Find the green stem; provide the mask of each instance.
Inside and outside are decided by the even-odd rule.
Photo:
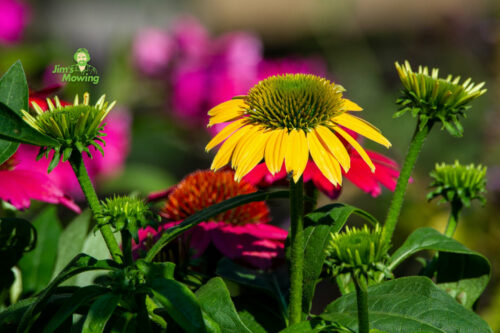
[[[357,304],[357,308],[359,333],[369,333],[369,323],[368,302],[368,295],[366,290],[362,287],[360,285],[359,281],[355,278],[353,279],[355,286],[356,290]]]
[[[109,224],[101,223],[98,217],[101,210],[101,206],[94,188],[89,177],[81,155],[75,152],[70,157],[69,161],[78,180],[84,194],[87,200],[95,218],[96,218],[99,228],[107,246],[114,261],[120,264],[122,263],[122,253],[114,236]]]
[[[390,242],[395,229],[404,200],[404,198],[411,174],[423,145],[428,134],[432,127],[432,123],[426,123],[428,124],[421,129],[418,123],[411,142],[403,165],[400,173],[394,194],[388,212],[385,222],[382,238],[385,242]]]
[[[304,212],[303,183],[302,176],[296,184],[293,180],[290,180],[290,212],[291,222],[290,243],[291,249],[290,272],[290,293],[289,316],[289,322],[290,326],[300,322],[302,318],[302,297],[304,254],[303,216]]]
[[[129,231],[127,230],[122,230],[121,233],[122,243],[123,253],[123,257],[125,265],[128,266],[133,264],[132,247],[132,237]]]
[[[463,206],[461,202],[459,201],[452,201],[451,204],[451,210],[447,226],[445,230],[445,234],[446,236],[451,238],[453,235],[456,229],[458,222],[459,214]]]

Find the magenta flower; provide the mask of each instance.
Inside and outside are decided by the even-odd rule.
[[[136,65],[142,73],[152,76],[160,76],[165,74],[168,65],[175,53],[176,49],[175,42],[169,34],[159,29],[149,28],[139,32],[134,41],[133,46],[133,57]]]
[[[230,210],[201,223],[183,234],[181,241],[188,242],[189,247],[194,251],[194,257],[200,257],[211,243],[218,251],[225,256],[236,261],[258,268],[265,269],[284,259],[284,242],[287,236],[287,231],[267,223],[269,219],[269,210],[264,202],[254,202]],[[138,257],[141,252],[145,251],[160,237],[162,232],[178,224],[187,217],[202,209],[237,195],[255,192],[256,188],[243,180],[239,183],[234,181],[234,173],[230,171],[215,172],[209,171],[198,171],[189,175],[171,190],[166,192],[167,201],[160,214],[171,222],[162,224],[157,231],[150,227],[139,231],[139,244],[134,247],[134,252]]]
[[[23,163],[17,160],[18,152],[0,166],[0,199],[9,202],[17,209],[21,210],[29,208],[32,199],[55,204],[62,204],[80,214],[80,209],[73,201],[58,185],[47,176],[46,169],[40,170],[37,168],[32,168],[31,164]]]
[[[29,20],[29,7],[24,3],[14,0],[0,0],[0,44],[12,44],[18,42],[22,37],[23,31]]]

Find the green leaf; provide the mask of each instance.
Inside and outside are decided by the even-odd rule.
[[[385,282],[368,287],[368,303],[370,326],[371,328],[393,333],[422,332],[430,333],[459,332],[463,333],[492,332],[485,321],[472,311],[468,310],[459,304],[445,292],[439,288],[429,279],[425,277],[406,277]],[[358,327],[357,320],[357,306],[355,293],[350,293],[339,298],[329,305],[321,316],[324,319],[342,324],[356,331]]]
[[[339,324],[315,318],[308,321],[303,321],[297,324],[291,326],[279,332],[281,333],[320,333],[324,332],[349,333],[353,333],[355,332]]]
[[[89,226],[91,217],[91,213],[90,210],[85,210],[72,221],[70,223],[62,232],[59,238],[57,258],[53,274],[54,278],[77,254],[82,252],[84,242],[87,236]]]
[[[107,322],[110,318],[117,306],[120,299],[119,295],[108,293],[107,294],[100,296],[91,306],[83,326],[82,333],[99,333],[103,332]]]
[[[114,270],[119,269],[116,263],[110,260],[98,260],[90,256],[83,254],[79,254],[69,263],[57,277],[53,279],[49,285],[41,292],[37,298],[36,302],[32,303],[31,305],[24,314],[19,325],[17,332],[29,332],[29,331],[39,312],[42,311],[49,298],[54,292],[58,285],[73,276],[85,271],[98,270]]]
[[[19,146],[19,143],[3,140],[0,139],[0,165],[1,165],[11,157],[17,150]]]
[[[183,222],[178,225],[163,232],[161,237],[156,242],[146,255],[145,260],[149,262],[153,260],[156,255],[160,252],[162,248],[181,234],[200,223],[207,220],[211,217],[228,210],[251,202],[266,200],[272,198],[284,198],[288,197],[289,193],[288,191],[275,191],[273,192],[258,192],[247,194],[237,196],[213,205],[198,212],[185,219]]]
[[[483,256],[466,248],[465,246],[453,239],[442,234],[435,229],[426,227],[417,229],[411,234],[400,248],[393,253],[389,269],[393,270],[403,261],[407,258],[416,253],[425,250],[440,251],[437,263],[437,282],[443,289],[447,291],[466,307],[470,309],[474,303],[483,292],[490,278],[491,268],[489,261]]]
[[[187,332],[206,332],[205,326],[200,306],[195,296],[188,287],[174,280],[162,279],[155,279],[148,283],[153,293],[155,299],[164,306],[164,308],[173,320],[183,328]]]
[[[143,272],[148,280],[152,280],[157,278],[174,279],[175,264],[171,262],[158,262],[150,263],[146,262],[142,259],[138,259],[140,260],[135,261],[135,264],[139,270]]]
[[[50,281],[52,277],[57,254],[57,246],[59,237],[62,229],[57,215],[57,210],[55,206],[48,206],[34,219],[33,224],[37,231],[37,244],[34,250],[23,256],[19,263],[19,266],[22,272],[23,284],[24,293],[36,293],[43,289]]]
[[[232,301],[228,290],[224,282],[221,278],[216,277],[210,280],[196,292],[196,294],[202,310],[210,316],[219,326],[222,330],[224,332],[245,333],[243,332],[252,333],[243,323],[239,317]]]
[[[52,317],[51,319],[44,328],[43,333],[49,333],[53,332],[66,320],[81,306],[86,304],[102,294],[109,292],[107,288],[96,286],[86,286],[88,287],[81,288],[77,291],[71,295],[71,296]]]
[[[17,326],[16,324],[19,322],[23,315],[26,311],[32,304],[36,302],[37,297],[32,297],[21,300],[14,304],[4,309],[0,312],[0,328],[13,328]]]
[[[57,141],[37,131],[28,124],[17,114],[7,106],[0,102],[0,139],[4,139],[10,141],[33,144],[32,145],[53,147],[58,145]]]
[[[317,282],[322,270],[322,267],[326,257],[325,249],[330,239],[330,233],[336,233],[340,231],[352,214],[358,215],[373,224],[379,223],[372,215],[362,210],[350,205],[339,203],[335,203],[320,208],[312,212],[305,216],[304,245],[305,253],[304,251],[303,304],[303,313],[309,314]]]
[[[136,319],[136,315],[128,312],[125,312],[117,319],[115,325],[111,328],[110,333],[134,333],[138,332],[136,325],[137,324]]]
[[[23,67],[20,61],[16,61],[0,79],[0,102],[2,102],[20,116],[22,116],[21,110],[28,110],[28,105],[29,91]]]

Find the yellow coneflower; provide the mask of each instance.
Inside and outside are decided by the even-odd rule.
[[[230,162],[235,171],[235,179],[239,180],[249,172],[263,159],[272,175],[279,172],[284,160],[287,172],[292,172],[294,183],[299,180],[305,168],[310,155],[315,163],[328,180],[335,185],[342,184],[342,168],[346,173],[350,167],[350,157],[342,139],[352,146],[369,166],[373,172],[376,168],[361,145],[344,129],[351,130],[387,147],[392,145],[373,125],[346,112],[363,110],[357,104],[343,97],[344,88],[323,78],[308,74],[287,74],[270,77],[258,83],[244,96],[238,96],[215,107],[209,111],[210,120],[208,126],[226,122],[231,122],[211,140],[206,147],[207,152],[224,141],[213,161],[211,168],[217,170]]]

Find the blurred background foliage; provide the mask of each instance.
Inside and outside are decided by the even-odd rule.
[[[480,163],[488,167],[488,204],[483,208],[478,205],[465,209],[455,237],[470,248],[487,256],[493,263],[492,281],[478,304],[478,310],[495,331],[500,331],[500,258],[498,239],[500,235],[500,109],[500,3],[496,0],[452,0],[430,1],[363,0],[343,1],[311,0],[258,0],[168,1],[54,0],[23,2],[27,9],[27,24],[20,39],[0,45],[0,72],[4,73],[15,60],[21,59],[27,75],[30,88],[35,91],[47,87],[54,64],[72,64],[74,50],[81,47],[87,48],[92,57],[91,64],[99,70],[101,80],[98,85],[71,83],[61,88],[60,95],[69,100],[75,94],[87,90],[95,94],[105,93],[132,114],[131,146],[125,165],[119,173],[98,181],[98,189],[102,195],[113,192],[145,194],[167,188],[191,171],[209,167],[211,156],[203,151],[211,135],[197,122],[187,121],[172,110],[172,84],[166,71],[148,75],[141,71],[134,56],[134,46],[141,31],[152,28],[168,33],[182,20],[198,20],[214,41],[219,36],[237,31],[245,31],[261,42],[260,56],[264,59],[315,59],[325,64],[328,78],[343,85],[347,90],[346,95],[364,108],[363,117],[380,128],[393,144],[392,148],[384,153],[401,163],[416,122],[409,116],[393,120],[400,85],[393,62],[408,60],[415,66],[419,64],[440,68],[441,73],[472,77],[475,82],[486,81],[487,94],[475,102],[465,121],[463,138],[455,138],[436,128],[428,138],[414,172],[394,242],[398,246],[412,230],[422,226],[430,226],[443,231],[448,217],[448,207],[424,200],[431,180],[428,175],[437,162],[452,163],[456,158],[463,164]],[[391,196],[387,189],[376,199],[347,183],[339,200],[358,206],[383,221]],[[416,273],[418,263],[401,267],[398,274]],[[59,212],[63,225],[72,213],[61,207]],[[276,223],[286,226],[285,216],[276,218]],[[381,151],[377,145],[365,142],[370,149]],[[26,214],[39,210],[41,204],[36,204]],[[320,205],[330,200],[321,196]]]

